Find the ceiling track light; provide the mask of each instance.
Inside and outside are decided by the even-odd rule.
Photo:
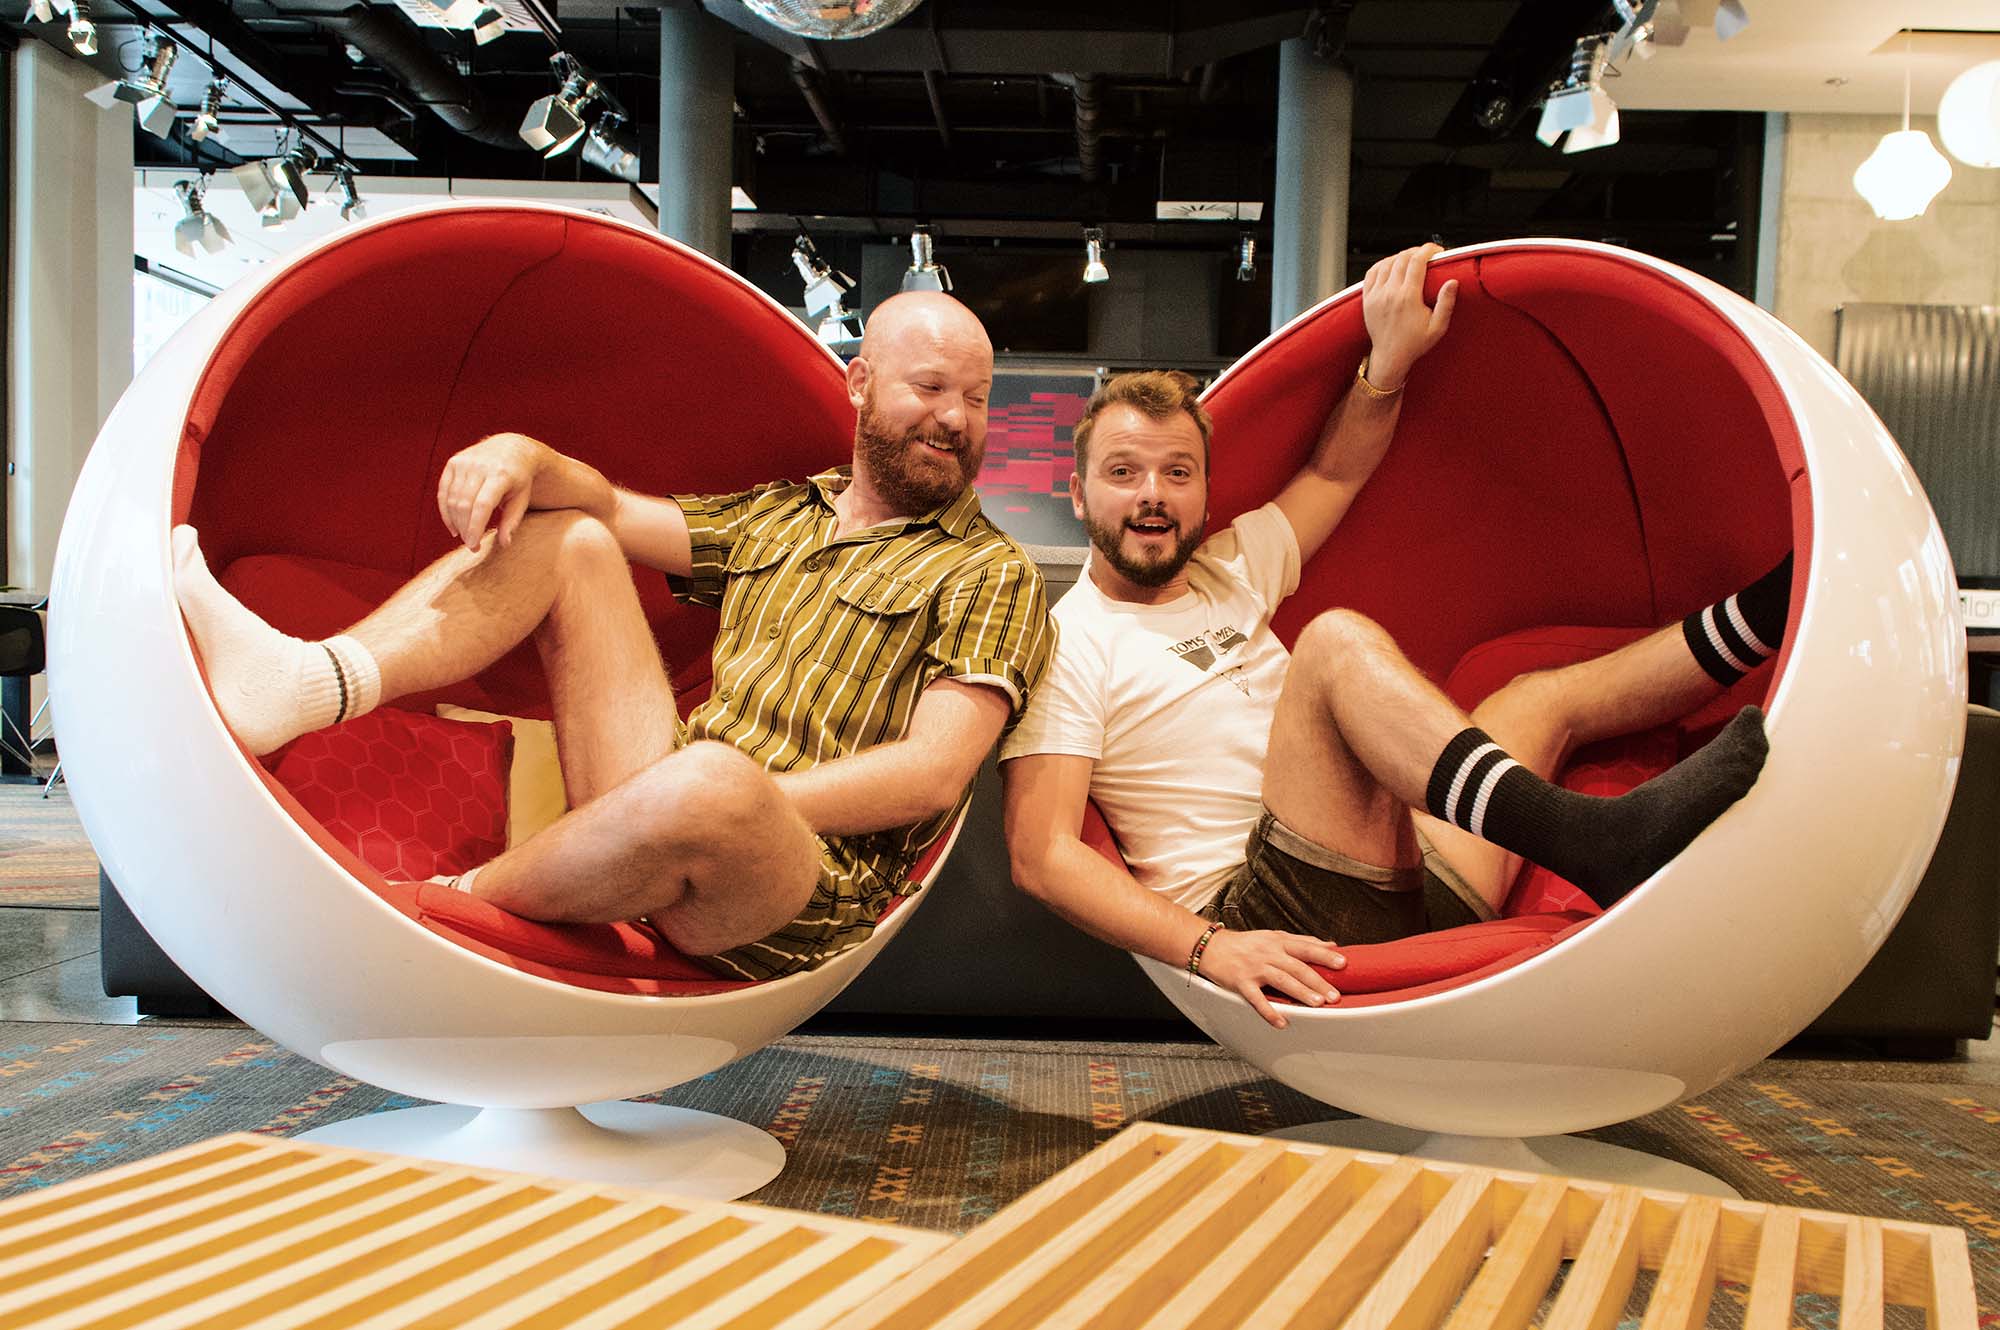
[[[1652,16],[1659,0],[1612,0],[1613,7],[1622,24],[1612,35],[1608,41],[1607,60],[1611,66],[1618,66],[1635,55],[1642,60],[1649,59],[1654,55],[1653,41],[1654,27]]]
[[[85,56],[95,55],[99,49],[97,29],[92,18],[90,0],[70,0],[70,15],[66,34],[76,53]]]
[[[1257,241],[1253,235],[1246,233],[1240,237],[1238,245],[1238,264],[1235,274],[1236,280],[1240,282],[1253,282],[1256,278],[1256,269],[1255,258]]]
[[[584,163],[607,174],[634,184],[639,183],[641,172],[641,155],[637,137],[626,126],[626,117],[619,111],[607,108],[590,127],[581,152]]]
[[[501,36],[507,29],[507,17],[494,0],[425,0],[428,7],[437,12],[440,21],[447,27],[471,32],[477,44],[484,45]]]
[[[819,255],[810,237],[802,232],[795,240],[791,257],[804,286],[804,304],[809,316],[820,318],[815,331],[819,341],[838,352],[851,351],[861,332],[858,316],[844,309],[844,295],[855,287],[854,279],[845,273],[834,269]]]
[[[90,0],[30,0],[23,16],[23,22],[53,23],[59,16],[68,15],[67,36],[77,54],[86,56],[95,55],[99,50],[97,30],[92,17]]]
[[[198,143],[213,138],[219,142],[223,140],[220,118],[227,87],[226,81],[219,77],[212,79],[204,95],[201,106],[192,119],[189,132],[192,140]]]
[[[264,228],[277,230],[300,215],[310,205],[310,189],[304,177],[319,168],[320,162],[317,150],[301,139],[277,156],[245,162],[231,170]]]
[[[539,98],[531,105],[520,126],[519,135],[528,146],[552,158],[574,146],[585,132],[585,119],[593,103],[603,96],[600,88],[584,71],[579,62],[565,51],[558,50],[551,58],[551,66],[560,84],[559,91]]]
[[[1552,146],[1567,133],[1569,137],[1562,151],[1570,153],[1616,144],[1620,135],[1617,106],[1601,86],[1609,56],[1610,40],[1605,34],[1597,33],[1578,38],[1572,53],[1570,71],[1565,79],[1549,86],[1535,137],[1544,144]]]
[[[1103,260],[1105,240],[1102,228],[1093,227],[1085,229],[1086,263],[1082,280],[1087,284],[1103,283],[1109,280],[1110,274]]]
[[[149,132],[163,139],[171,137],[178,109],[167,96],[168,80],[179,54],[179,46],[171,39],[158,36],[149,31],[143,48],[144,70],[113,83],[103,85],[86,94],[93,103],[108,108],[120,102],[132,105],[139,124]]]
[[[949,292],[953,289],[948,270],[934,259],[934,240],[928,226],[920,225],[913,230],[910,240],[912,262],[902,278],[901,291],[933,290]]]
[[[175,222],[173,238],[176,250],[192,258],[199,249],[211,254],[218,253],[231,242],[231,236],[223,223],[205,210],[203,201],[206,189],[206,179],[184,179],[175,183],[174,190],[183,210],[183,216]]]
[[[1684,44],[1693,27],[1712,27],[1719,40],[1728,41],[1748,25],[1749,17],[1743,0],[1646,0],[1652,30],[1651,39],[1656,45],[1677,47]]]
[[[330,192],[339,202],[340,215],[344,221],[356,221],[366,219],[366,206],[358,191],[355,181],[356,169],[352,163],[342,160],[333,166],[334,180]]]

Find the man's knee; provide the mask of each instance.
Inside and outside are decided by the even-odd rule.
[[[1474,710],[1474,717],[1486,716],[1553,721],[1567,717],[1567,694],[1561,670],[1534,670],[1517,675],[1490,694]]]
[[[624,572],[627,562],[615,536],[606,524],[594,516],[572,509],[555,509],[527,513],[523,518],[513,537],[514,546],[539,551],[558,568],[571,574],[587,574],[609,569]]]
[[[764,937],[794,919],[809,900],[819,869],[818,845],[809,828],[762,767],[727,744],[701,741],[663,759],[638,777],[658,784],[641,805],[658,810],[661,819],[652,829],[670,853],[689,890],[652,917],[673,945],[689,955],[709,955]]]
[[[1293,649],[1294,661],[1306,663],[1311,668],[1337,670],[1344,664],[1362,657],[1378,657],[1384,654],[1401,655],[1388,631],[1367,616],[1349,609],[1335,609],[1317,615],[1301,629]]]
[[[636,775],[640,797],[632,802],[642,824],[636,829],[646,840],[698,857],[727,848],[732,842],[756,836],[758,827],[771,827],[780,816],[797,817],[762,766],[724,742],[701,741],[667,755]]]

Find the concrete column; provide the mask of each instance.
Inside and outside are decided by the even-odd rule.
[[[729,28],[693,4],[670,3],[660,11],[660,191],[659,230],[668,236],[692,246],[726,264],[730,261],[730,197],[732,185],[733,109],[733,55]]]
[[[133,113],[122,103],[107,111],[85,100],[85,92],[105,81],[102,74],[37,40],[24,40],[12,57],[15,87],[10,257],[7,578],[17,584],[48,587],[60,528],[77,475],[98,430],[132,377],[134,216]]]
[[[1272,265],[1272,329],[1347,285],[1348,214],[1354,88],[1347,70],[1315,56],[1307,39],[1297,38],[1281,43]]]
[[[1788,117],[1783,112],[1767,112],[1764,116],[1764,148],[1759,197],[1754,301],[1767,311],[1776,311],[1778,262],[1784,195],[1785,149]]]

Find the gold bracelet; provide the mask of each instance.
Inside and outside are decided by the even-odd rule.
[[[1356,371],[1356,387],[1365,395],[1371,399],[1381,401],[1394,399],[1403,392],[1408,382],[1393,389],[1380,389],[1368,381],[1367,374],[1370,357],[1364,356]]]
[[[1199,977],[1200,973],[1200,962],[1207,946],[1213,937],[1223,926],[1218,923],[1211,923],[1193,946],[1187,966],[1189,974]]]

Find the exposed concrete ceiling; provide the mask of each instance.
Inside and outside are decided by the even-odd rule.
[[[817,214],[888,235],[929,220],[948,238],[1067,245],[1080,225],[1105,225],[1128,244],[1207,245],[1201,225],[1157,226],[1158,200],[1270,201],[1279,95],[1277,41],[1302,31],[1354,71],[1350,234],[1356,260],[1425,234],[1453,243],[1531,233],[1587,236],[1633,244],[1741,285],[1754,215],[1763,126],[1743,111],[1893,112],[1900,108],[1904,62],[1892,38],[1905,26],[1977,34],[1914,44],[1913,109],[1928,115],[1947,80],[1989,50],[2000,58],[2000,0],[1748,0],[1750,27],[1726,45],[1705,29],[1622,72],[1610,89],[1626,113],[1618,146],[1569,156],[1534,142],[1535,104],[1579,36],[1608,22],[1610,0],[929,0],[902,25],[857,43],[789,43],[728,0],[699,2],[733,14],[736,174],[763,211],[738,223],[751,238]],[[480,47],[465,34],[410,27],[388,0],[369,10],[407,34],[405,60],[347,45],[339,21],[357,0],[102,0],[103,51],[95,62],[108,78],[137,64],[138,35],[120,9],[147,12],[204,55],[212,38],[234,78],[362,163],[364,196],[384,195],[393,176],[600,180],[572,154],[549,161],[522,149],[512,132],[528,102],[553,90],[544,38],[518,30]],[[563,42],[634,111],[647,182],[657,179],[658,6],[695,0],[557,0]],[[271,114],[232,91],[229,140],[218,150],[138,136],[140,163],[185,173],[273,150]],[[208,81],[203,60],[184,58],[172,78],[174,101],[191,107]],[[480,140],[454,127],[455,101],[481,104],[496,129]],[[1080,140],[1078,75],[1093,87],[1090,143]],[[61,27],[14,24],[61,44]]]
[[[1745,0],[1751,23],[1729,42],[1720,42],[1710,30],[1693,30],[1684,46],[1660,49],[1652,60],[1633,60],[1607,88],[1622,109],[1765,111],[1867,114],[1901,113],[1905,67],[1909,70],[1913,114],[1932,115],[1948,82],[1972,64],[2000,58],[2000,0]],[[1898,33],[1916,29],[1907,63]]]

